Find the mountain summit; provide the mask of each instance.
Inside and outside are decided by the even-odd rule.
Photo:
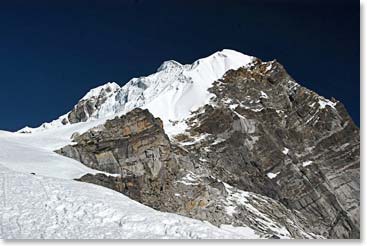
[[[207,103],[211,95],[207,90],[211,86],[213,82],[222,77],[226,71],[248,65],[252,62],[254,58],[232,50],[224,49],[205,58],[200,59],[189,65],[182,65],[174,60],[163,62],[155,74],[144,77],[134,78],[121,87],[114,82],[110,82],[89,91],[69,113],[50,123],[44,123],[41,127],[33,129],[27,127],[18,131],[21,132],[32,132],[73,123],[84,122],[123,114],[137,107],[146,108],[156,116],[160,117],[164,122],[167,130],[173,130],[171,126],[171,122],[180,121],[191,114],[190,112]]]

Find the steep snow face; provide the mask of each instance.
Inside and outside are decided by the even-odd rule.
[[[134,78],[121,88],[115,83],[107,83],[88,92],[81,100],[86,100],[100,97],[102,93],[107,99],[91,116],[90,114],[88,121],[104,118],[111,118],[117,115],[123,114],[137,107],[146,108],[156,117],[160,117],[163,120],[165,129],[168,134],[175,134],[185,127],[182,122],[177,125],[177,121],[181,121],[190,115],[190,112],[209,102],[209,98],[213,96],[208,91],[213,82],[221,78],[229,69],[237,69],[243,66],[247,66],[252,62],[254,58],[232,50],[226,49],[215,53],[205,58],[200,59],[189,65],[183,65],[175,61],[170,60],[163,63],[154,74],[144,77]],[[66,114],[55,121],[43,124],[41,128],[25,128],[19,131],[28,132],[34,132],[45,129],[62,126],[62,121]],[[108,90],[109,94],[106,95],[106,88],[112,88]]]
[[[227,225],[220,228],[204,222],[169,213],[159,212],[136,202],[119,193],[99,186],[75,181],[50,178],[29,174],[14,172],[0,165],[0,217],[1,221],[0,238],[5,239],[241,239],[255,239],[261,237],[250,228],[246,227],[234,227]]]
[[[149,109],[153,115],[160,118],[165,122],[181,120],[188,116],[190,112],[194,110],[208,102],[211,95],[207,90],[211,87],[212,83],[223,76],[225,72],[231,69],[237,69],[242,66],[246,66],[251,62],[253,58],[232,50],[224,50],[205,58],[199,60],[190,65],[183,65],[174,61],[166,61],[158,68],[157,72],[146,77],[135,78],[130,81],[117,93],[116,97],[110,97],[108,101],[103,105],[96,115],[98,118],[113,114],[129,111],[137,107],[141,107]]]
[[[211,96],[208,90],[212,85],[212,83],[222,77],[226,71],[248,65],[252,60],[252,58],[231,50],[224,50],[207,57],[194,62],[191,66],[184,66],[176,72],[177,79],[171,79],[164,88],[161,89],[160,97],[151,99],[145,106],[147,108],[156,116],[160,117],[165,122],[181,120],[189,116],[190,112],[207,103],[208,103]]]
[[[87,100],[93,97],[97,97],[102,96],[106,94],[110,94],[115,92],[120,89],[120,87],[117,83],[113,82],[109,82],[103,85],[102,85],[90,90],[81,100]]]

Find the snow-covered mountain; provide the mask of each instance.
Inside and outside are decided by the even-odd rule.
[[[145,77],[134,78],[121,87],[114,82],[110,82],[93,89],[84,96],[74,108],[71,112],[50,123],[44,123],[41,127],[33,129],[28,127],[23,128],[18,132],[34,132],[79,122],[92,121],[98,119],[112,118],[117,115],[121,115],[137,107],[149,109],[156,117],[160,117],[164,121],[165,130],[170,134],[175,134],[182,130],[185,126],[183,119],[187,118],[192,111],[209,102],[210,97],[214,95],[207,91],[212,85],[212,83],[223,76],[225,72],[231,69],[236,69],[247,66],[252,62],[254,58],[232,50],[226,49],[215,53],[205,58],[200,59],[189,65],[184,65],[172,60],[164,62],[158,69],[156,73]]]
[[[151,75],[132,79],[122,86],[109,82],[91,90],[67,113],[55,120],[35,128],[26,127],[15,133],[0,131],[0,177],[2,181],[0,214],[2,221],[2,238],[143,238],[141,231],[151,238],[359,238],[359,132],[343,105],[334,99],[329,100],[299,85],[286,71],[282,65],[275,61],[265,62],[232,50],[223,50],[185,66],[175,61],[166,61]],[[108,187],[116,192],[86,183]],[[127,196],[140,203],[132,202]]]

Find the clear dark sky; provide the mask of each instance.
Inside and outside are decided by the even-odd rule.
[[[145,1],[141,0],[127,1],[100,0],[48,1],[34,0],[30,1],[4,0],[0,2],[0,81],[1,85],[0,108],[0,129],[16,130],[26,125],[37,126],[42,123],[54,119],[70,110],[88,90],[107,81],[116,81],[121,85],[127,82],[130,78],[153,73],[164,60],[173,59],[183,63],[188,63],[224,48],[232,49],[267,60],[278,59],[299,83],[329,98],[333,96],[344,103],[355,122],[359,125],[360,115],[360,101],[359,14],[359,1],[348,0],[344,1],[282,0],[233,1],[229,0],[217,1]]]

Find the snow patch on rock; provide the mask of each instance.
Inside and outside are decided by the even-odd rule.
[[[286,155],[289,153],[289,149],[285,147],[284,148],[282,151],[283,154]]]
[[[332,108],[335,109],[335,105],[337,104],[329,100],[322,98],[318,101],[319,107],[320,109],[324,109],[327,105],[328,106]]]
[[[274,173],[270,172],[268,173],[267,174],[268,178],[273,179],[277,177],[278,174],[279,176],[280,172]]]
[[[306,167],[312,164],[314,162],[312,161],[308,160],[310,161],[304,161],[302,164],[303,167]]]

